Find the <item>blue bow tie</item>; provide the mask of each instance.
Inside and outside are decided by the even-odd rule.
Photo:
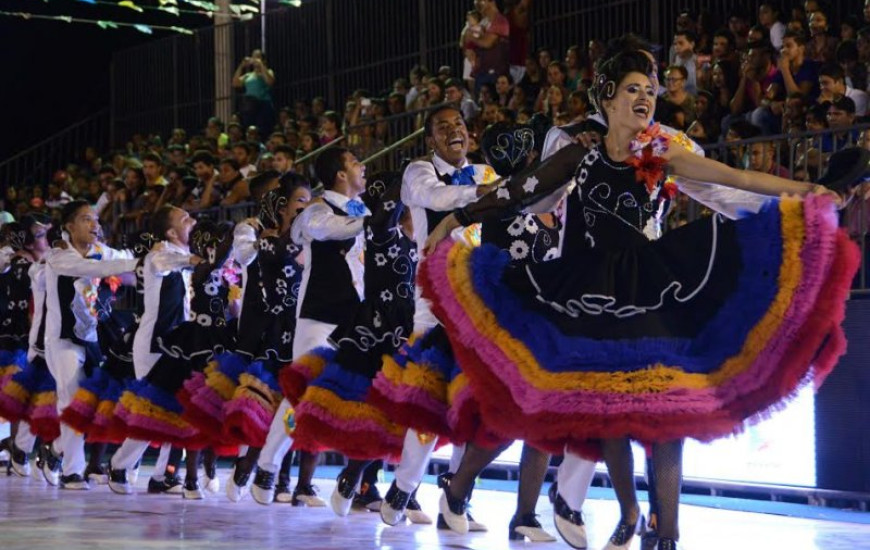
[[[474,179],[475,170],[471,164],[461,169],[457,169],[451,176],[451,183],[454,185],[473,185],[476,183]]]
[[[102,260],[102,254],[98,253],[94,253],[87,256],[86,257],[87,259],[98,260]]]
[[[347,202],[345,206],[345,210],[350,216],[354,217],[358,217],[365,216],[367,212],[364,203],[356,199],[352,199]]]

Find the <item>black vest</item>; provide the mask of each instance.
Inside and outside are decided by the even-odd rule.
[[[451,211],[434,211],[427,208],[425,210],[427,222],[427,231],[430,232],[445,218],[453,212]],[[452,174],[439,174],[436,167],[436,174],[438,174],[438,179],[446,185],[453,185],[452,180]]]
[[[309,274],[299,317],[337,325],[342,325],[352,320],[357,306],[360,302],[359,296],[353,284],[353,277],[345,257],[355,244],[355,238],[338,241],[312,241],[310,245],[311,252],[308,261]],[[346,217],[347,214],[335,206],[324,200],[336,215]]]
[[[74,328],[76,324],[76,318],[70,305],[72,304],[76,294],[74,284],[78,277],[59,275],[57,279],[58,302],[60,306],[61,314],[61,325],[60,338],[69,340],[78,344],[82,342],[75,334]]]
[[[157,317],[153,329],[150,348],[152,353],[163,353],[158,342],[158,338],[163,337],[186,320],[184,316],[184,304],[186,297],[185,283],[182,274],[177,270],[162,278],[159,300]]]

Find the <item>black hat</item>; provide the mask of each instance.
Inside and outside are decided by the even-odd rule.
[[[825,173],[819,178],[818,183],[833,191],[840,193],[846,193],[862,181],[870,172],[870,151],[857,147],[849,147],[833,153],[830,158]]]
[[[529,157],[535,149],[536,136],[534,131],[531,127],[524,125],[518,125],[504,122],[500,122],[488,126],[481,137],[480,146],[488,164],[492,166],[498,175],[502,177],[507,177],[517,173],[527,166]]]

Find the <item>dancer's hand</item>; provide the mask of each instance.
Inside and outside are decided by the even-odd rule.
[[[424,249],[426,254],[428,255],[434,252],[437,245],[451,234],[454,229],[455,229],[461,226],[454,215],[450,214],[439,223],[431,232],[426,241]]]
[[[847,204],[843,197],[839,194],[829,189],[822,185],[814,184],[811,193],[815,195],[820,195],[827,196],[832,199],[835,205],[839,208],[843,208]]]

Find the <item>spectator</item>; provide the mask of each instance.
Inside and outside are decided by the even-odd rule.
[[[326,111],[320,116],[319,139],[320,146],[325,145],[342,136],[340,127],[341,120],[338,114],[334,111]]]
[[[480,38],[483,34],[483,29],[481,24],[483,17],[477,9],[466,12],[466,23],[461,35],[466,39],[460,42],[460,46],[463,51],[463,77],[466,81],[473,80],[473,76],[477,65],[477,54],[475,50],[475,45],[470,38]]]
[[[807,108],[810,103],[807,100],[804,95],[799,92],[795,92],[788,95],[784,105],[783,118],[783,134],[799,133],[805,129],[805,120]]]
[[[580,46],[574,45],[569,47],[566,53],[565,64],[567,71],[566,88],[572,92],[577,90],[581,81],[585,78],[591,78],[592,74],[588,67],[582,54]]]
[[[780,20],[781,16],[779,6],[773,2],[762,2],[759,7],[758,18],[759,24],[764,26],[768,31],[771,43],[776,50],[780,50],[783,45],[783,38],[786,31],[786,27]]]
[[[170,139],[168,143],[169,146],[176,145],[184,146],[187,141],[187,136],[186,131],[182,128],[174,128],[171,133]]]
[[[498,122],[498,118],[499,106],[493,102],[483,104],[483,111],[482,109],[481,119],[484,125],[489,125]]]
[[[849,40],[840,43],[837,48],[836,55],[836,60],[844,72],[847,86],[861,90],[867,90],[867,66],[859,62],[859,54],[857,45],[855,41]]]
[[[857,33],[861,26],[861,25],[857,17],[853,15],[847,15],[842,21],[840,25],[840,30],[839,37],[841,42],[848,41],[854,41],[857,37]]]
[[[0,197],[0,227],[8,223],[15,222],[15,218],[11,213],[6,210],[5,202],[4,198]]]
[[[731,144],[728,148],[729,158],[729,164],[736,168],[746,169],[749,163],[747,146],[742,141],[754,138],[761,135],[761,129],[744,119],[741,119],[734,122],[725,134],[725,142]]]
[[[512,95],[513,86],[514,82],[510,74],[503,74],[498,76],[495,82],[496,101],[500,106],[505,107],[509,105]]]
[[[256,172],[256,166],[251,161],[251,147],[245,142],[237,142],[232,145],[231,151],[234,159],[240,168],[240,172],[243,177],[248,178],[252,172]]]
[[[750,28],[747,36],[748,40],[748,44],[751,49],[753,44],[765,42],[766,43],[770,42],[769,32],[767,28],[762,25],[755,25]]]
[[[546,97],[544,101],[543,111],[551,120],[555,120],[557,114],[563,112],[567,111],[567,97],[564,88],[554,85],[552,85],[547,91]]]
[[[818,63],[806,58],[806,36],[789,31],[784,34],[781,55],[778,62],[779,73],[773,84],[786,94],[798,92],[807,97],[809,101],[814,101],[819,94],[818,83]]]
[[[820,67],[818,81],[819,81],[820,93],[818,97],[819,102],[829,101],[833,102],[838,96],[844,96],[851,99],[855,107],[853,113],[857,116],[865,116],[868,104],[868,97],[867,93],[847,86],[845,82],[845,74],[842,68],[838,65],[830,63]]]
[[[168,147],[168,152],[169,162],[170,166],[178,166],[178,167],[186,165],[186,149],[184,145],[180,144],[173,144]]]
[[[769,43],[753,43],[741,68],[741,74],[737,89],[731,103],[731,115],[738,115],[748,112],[752,113],[760,107],[764,107],[763,101],[765,92],[778,75],[778,71],[772,61],[773,55],[772,48]],[[759,116],[763,116],[762,112]]]
[[[103,166],[98,173],[98,179],[101,191],[101,193],[96,202],[95,207],[95,211],[98,217],[102,219],[102,215],[106,208],[106,207],[111,205],[113,201],[113,197],[109,190],[110,185],[117,177],[115,170],[110,166]]]
[[[713,111],[722,114],[726,114],[730,112],[730,108],[731,101],[738,87],[739,78],[737,68],[737,64],[727,61],[716,61],[711,70],[711,78],[710,91],[713,96],[716,107]]]
[[[740,52],[745,52],[748,48],[748,34],[750,27],[750,21],[748,16],[742,8],[738,7],[733,7],[729,15],[728,24],[728,29],[734,37],[735,41],[735,49]]]
[[[240,171],[241,167],[235,159],[224,159],[220,162],[219,179],[222,188],[225,192],[225,198],[219,203],[223,206],[229,206],[237,204],[246,200],[250,197],[250,192],[247,180],[243,176]]]
[[[810,31],[808,23],[804,17],[800,19],[791,19],[786,26],[787,31],[798,32],[803,34],[808,37],[810,36]]]
[[[858,143],[859,131],[849,128],[855,125],[856,113],[856,104],[851,98],[844,96],[837,96],[830,105],[826,114],[828,126],[833,133],[822,135],[821,149],[823,153],[830,153]]]
[[[517,87],[522,88],[524,93],[527,98],[537,98],[544,83],[544,73],[537,61],[534,57],[528,57],[525,64],[526,70],[524,75],[517,85]]]
[[[422,65],[415,65],[409,73],[410,87],[406,96],[406,109],[415,109],[419,98],[424,95],[424,90],[426,90],[426,79],[428,78],[429,74],[428,70]]]
[[[229,142],[229,137],[224,131],[224,124],[219,117],[212,117],[208,119],[205,131],[205,137],[208,138],[215,139],[216,143],[219,148],[225,148]]]
[[[192,158],[192,164],[197,180],[197,184],[190,192],[184,205],[185,210],[191,211],[207,209],[213,205],[219,203],[221,199],[218,178],[218,173],[215,169],[215,160],[210,152],[201,150],[196,152]]]
[[[588,96],[585,92],[574,91],[570,93],[568,100],[568,115],[571,122],[578,122],[584,120],[589,109]]]
[[[666,91],[662,98],[664,101],[680,107],[684,113],[685,119],[684,124],[681,128],[685,128],[695,120],[695,96],[687,91],[686,87],[688,74],[684,66],[672,65],[665,70],[665,85]]]
[[[485,84],[494,84],[497,75],[509,73],[510,69],[509,58],[509,41],[510,25],[506,17],[499,12],[495,0],[475,0],[475,6],[482,16],[480,37],[476,38],[470,30],[468,24],[463,30],[460,43],[472,43],[476,54],[476,64],[472,73],[475,80],[475,91]]]
[[[291,172],[293,169],[296,156],[295,149],[288,145],[283,145],[276,148],[273,154],[273,161],[272,163],[273,171],[277,172],[278,176]]]
[[[749,144],[749,169],[760,172],[775,175],[784,178],[790,179],[791,176],[789,170],[787,169],[778,162],[779,151],[775,144],[768,141]]]
[[[401,92],[393,91],[387,96],[387,106],[389,115],[397,115],[406,112],[405,96]]]
[[[511,98],[507,107],[517,112],[524,108],[526,108],[529,102],[527,97],[523,88],[514,86]]]
[[[587,55],[589,64],[594,69],[601,60],[605,53],[606,49],[606,45],[601,39],[593,39],[588,42],[587,49]]]
[[[673,45],[674,56],[671,62],[671,66],[679,66],[684,68],[686,72],[685,89],[688,93],[693,94],[697,91],[698,56],[695,52],[696,36],[690,31],[678,31],[674,34]]]
[[[426,105],[431,107],[439,104],[445,102],[445,93],[444,95],[445,87],[443,81],[435,77],[431,77],[427,82],[427,94]]]
[[[237,143],[243,141],[245,137],[244,130],[241,124],[236,122],[233,122],[227,125],[227,133],[230,143]]]
[[[543,113],[546,109],[544,104],[545,100],[550,92],[549,90],[554,86],[560,88],[563,100],[567,98],[568,91],[565,85],[567,74],[567,70],[564,64],[558,61],[552,61],[548,67],[547,72],[547,78],[548,84],[547,88],[542,88],[535,103],[535,110]]]
[[[811,38],[807,46],[807,56],[811,59],[820,63],[826,63],[835,61],[835,56],[837,43],[837,39],[829,34],[828,18],[824,11],[819,10],[810,13],[809,24]]]
[[[525,69],[524,64],[529,48],[530,14],[531,8],[531,0],[505,0],[505,15],[509,23],[509,54],[510,74],[514,82],[520,81],[524,75]]]
[[[536,52],[537,63],[539,68],[543,71],[546,71],[550,63],[554,60],[553,55],[550,49],[546,47],[539,47]]]
[[[146,183],[146,188],[152,189],[161,188],[168,183],[163,174],[164,170],[164,165],[161,157],[155,153],[149,153],[144,156],[142,160],[143,171]],[[158,189],[158,194],[163,189]]]
[[[61,208],[66,204],[72,201],[72,197],[64,190],[61,184],[57,183],[51,183],[48,187],[48,195],[45,200],[46,206],[51,209],[56,209]]]
[[[479,109],[477,105],[471,98],[466,96],[464,86],[461,80],[455,79],[449,79],[445,86],[445,100],[457,106],[462,114],[463,118],[468,122],[478,115]]]
[[[326,111],[326,100],[322,97],[318,96],[313,98],[311,104],[310,115],[316,118],[322,116]]]
[[[258,174],[252,178],[249,184],[251,195],[251,200],[259,205],[261,200],[269,191],[278,188],[281,175],[278,172],[269,170]]]

